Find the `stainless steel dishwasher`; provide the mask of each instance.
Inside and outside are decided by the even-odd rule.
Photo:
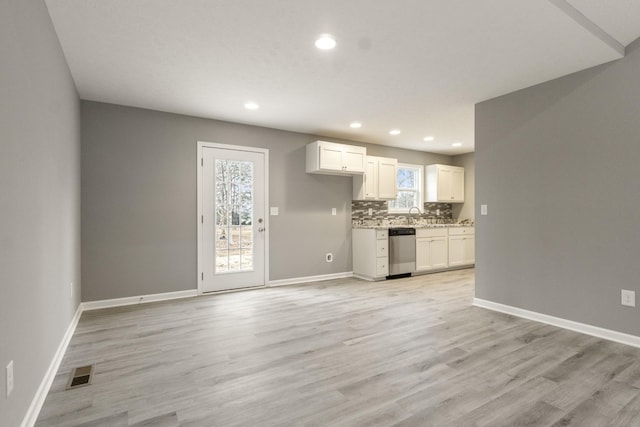
[[[389,239],[389,274],[388,279],[410,276],[415,270],[415,235],[416,233],[414,228],[391,228],[388,233]]]

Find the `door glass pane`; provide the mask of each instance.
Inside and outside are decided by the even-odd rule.
[[[248,161],[240,161],[216,159],[215,172],[215,236],[216,240],[215,263],[215,273],[223,273],[253,270],[253,163]]]

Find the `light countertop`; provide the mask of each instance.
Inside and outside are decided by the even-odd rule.
[[[414,224],[400,225],[396,224],[390,225],[391,224],[381,225],[353,225],[352,228],[355,229],[379,229],[402,228],[412,228],[416,229],[437,228],[449,228],[470,227],[474,227],[474,223],[467,224],[454,223],[450,224]]]

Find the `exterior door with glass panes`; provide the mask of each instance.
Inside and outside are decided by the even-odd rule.
[[[201,292],[208,292],[259,286],[263,286],[265,282],[265,239],[266,229],[264,212],[265,208],[265,153],[203,146],[201,162],[202,175],[201,256]]]

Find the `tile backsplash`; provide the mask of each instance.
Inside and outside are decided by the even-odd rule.
[[[428,219],[452,219],[453,212],[452,208],[452,204],[448,203],[439,203],[425,202],[423,205],[423,218]]]
[[[360,224],[364,221],[377,221],[396,222],[400,223],[407,220],[408,214],[396,214],[388,212],[388,208],[387,201],[352,201],[352,221],[356,224]],[[448,203],[423,203],[421,219],[452,220],[452,205]],[[412,214],[411,217],[416,217],[418,214]],[[371,209],[371,215],[369,215],[369,209]]]

